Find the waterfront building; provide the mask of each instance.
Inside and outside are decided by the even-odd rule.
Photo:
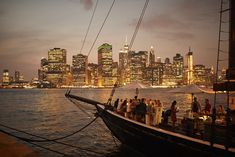
[[[112,73],[113,60],[112,59],[112,45],[107,44],[109,43],[103,43],[98,49],[98,85],[101,86],[107,87],[109,86],[113,86]]]
[[[135,51],[129,51],[128,54],[128,61],[130,69],[130,83],[135,82],[140,82],[140,83],[144,82],[143,77],[144,71],[147,66],[147,64],[148,52],[146,51],[140,51],[136,53]]]
[[[184,60],[183,56],[180,55],[182,54],[177,53],[176,56],[173,57],[173,63],[174,73],[176,80],[177,84],[181,85],[183,82],[183,74],[184,70],[183,72],[184,68]]]
[[[88,56],[82,54],[79,54],[72,56],[72,71],[73,81],[73,85],[78,86],[83,86],[88,85]]]
[[[40,67],[38,70],[38,78],[39,82],[42,82],[47,80],[48,65],[48,60],[47,59],[43,57],[41,60]]]
[[[212,86],[214,84],[216,76],[215,75],[214,68],[212,67],[210,68],[205,68],[205,85],[208,86]]]
[[[226,71],[227,71],[225,67],[223,67],[221,71],[221,73],[218,79],[220,80],[218,81],[222,81],[226,80]]]
[[[98,86],[98,64],[90,63],[88,65],[88,84],[92,86],[96,86],[94,87]]]
[[[155,61],[155,56],[153,46],[151,46],[150,49],[148,57],[149,58],[148,61],[148,66],[150,66],[150,67],[154,65]]]
[[[47,81],[51,82],[55,86],[59,87],[65,83],[66,73],[68,73],[70,70],[69,66],[66,63],[66,57],[67,51],[65,49],[55,48],[54,49],[50,49],[48,52],[48,68],[47,77]]]
[[[168,86],[172,86],[176,85],[176,78],[174,74],[174,68],[173,63],[172,65],[169,58],[167,58],[166,57],[165,62],[163,65],[163,74],[162,78],[163,78],[162,84]]]
[[[153,86],[157,86],[162,85],[163,81],[163,63],[159,63],[155,62],[155,64],[154,62],[151,68],[150,66],[145,68],[144,70],[143,77],[143,83],[146,85]]]
[[[113,62],[112,71],[113,80],[113,84],[115,84],[118,80],[118,62]]]
[[[129,46],[128,45],[126,40],[126,45],[125,43],[124,48],[119,51],[119,65],[118,72],[119,78],[118,76],[119,83],[120,85],[124,85],[128,83],[129,82],[130,82],[129,68],[128,59]]]
[[[206,76],[205,71],[206,73],[205,69],[205,65],[197,64],[199,65],[194,65],[194,70],[193,68],[194,74],[194,78],[193,82],[198,85],[205,85],[206,81]]]
[[[19,78],[19,82],[23,82],[24,80],[24,75],[20,73]]]
[[[187,72],[187,84],[192,84],[193,82],[193,53],[189,47],[189,51],[186,56],[187,60],[187,69],[186,74]]]
[[[20,72],[19,71],[15,71],[15,81],[16,83],[20,82]]]
[[[157,57],[156,61],[157,63],[161,63],[161,57]]]
[[[10,83],[10,79],[9,70],[8,69],[4,69],[3,72],[2,85],[4,86],[8,86]]]

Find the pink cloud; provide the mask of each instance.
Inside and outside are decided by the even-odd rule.
[[[91,0],[80,0],[80,3],[83,5],[86,10],[90,10],[91,9],[93,5],[93,1]]]

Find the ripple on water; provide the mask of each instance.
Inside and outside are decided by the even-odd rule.
[[[52,138],[61,137],[72,133],[73,132],[78,130],[91,121],[95,112],[94,107],[80,102],[73,103],[64,97],[65,90],[61,89],[30,89],[32,90],[18,89],[8,90],[0,89],[0,122],[9,126],[21,129],[25,131],[45,137]],[[130,153],[130,150],[127,151],[120,143],[115,144],[113,138],[101,119],[97,119],[95,123],[91,124],[89,127],[78,133],[61,141],[64,141],[70,144],[93,150],[97,150],[103,154],[92,154],[87,151],[84,151],[56,144],[46,143],[45,146],[75,156],[108,156],[112,157],[123,156],[133,156],[140,157],[140,154]],[[167,93],[167,89],[140,89],[140,93],[139,97],[143,97],[151,99],[160,99],[163,104],[165,109],[169,108],[172,101],[176,100],[180,110],[177,116],[182,116],[186,110],[190,108],[191,98],[191,94],[171,94]],[[96,100],[102,102],[106,102],[110,94],[111,89],[73,89],[71,93]],[[135,90],[125,90],[117,89],[114,96],[114,100],[117,98],[133,98],[135,94]],[[213,105],[213,95],[204,94],[196,95],[203,106],[204,98],[208,98]],[[61,156],[56,154],[37,148],[45,157]],[[223,95],[218,95],[222,103],[226,101]]]

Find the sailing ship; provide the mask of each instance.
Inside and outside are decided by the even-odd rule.
[[[187,132],[178,132],[167,127],[158,127],[147,125],[146,124],[123,116],[113,111],[113,107],[111,104],[111,99],[115,91],[115,88],[113,88],[110,99],[109,98],[108,103],[102,103],[97,101],[82,97],[71,94],[70,91],[65,94],[66,97],[90,104],[95,106],[99,115],[115,137],[123,144],[143,153],[148,156],[156,156],[163,153],[167,156],[171,154],[183,156],[235,156],[235,143],[234,139],[235,127],[235,123],[231,122],[231,118],[231,116],[234,112],[234,110],[227,110],[227,124],[224,126],[219,126],[215,124],[215,109],[213,110],[212,121],[211,123],[204,126],[204,132],[206,129],[207,133],[206,138],[191,136]],[[230,0],[230,22],[229,55],[229,66],[227,72],[227,81],[220,83],[216,83],[213,88],[216,95],[216,91],[235,91],[235,71],[235,25],[235,1]],[[216,132],[220,132],[222,139],[218,140],[215,136]],[[232,121],[234,121],[233,117]]]

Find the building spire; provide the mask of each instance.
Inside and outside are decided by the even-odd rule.
[[[125,45],[129,45],[128,44],[127,41],[128,43],[127,38],[127,34],[125,40]]]

